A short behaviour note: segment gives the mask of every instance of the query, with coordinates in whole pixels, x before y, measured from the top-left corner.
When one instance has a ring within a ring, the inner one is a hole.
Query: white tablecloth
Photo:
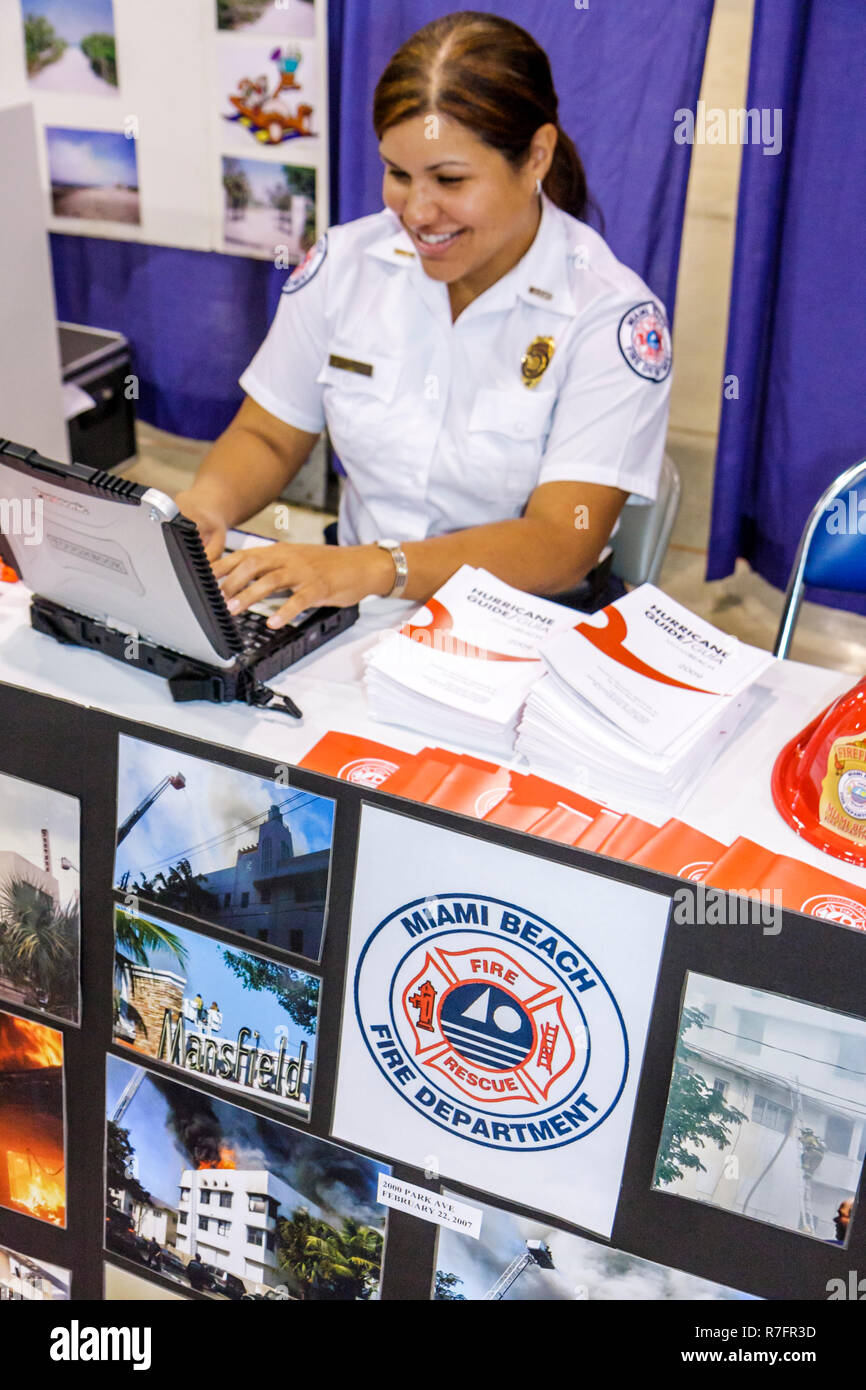
[[[356,626],[270,684],[291,695],[305,714],[300,722],[279,713],[253,710],[241,704],[174,703],[164,681],[87,650],[63,646],[29,629],[28,594],[21,585],[0,585],[0,681],[100,709],[122,717],[267,758],[275,764],[297,763],[329,728],[354,733],[414,752],[433,741],[411,730],[376,722],[369,716],[362,684],[362,654],[375,642],[382,627],[399,624],[415,605],[379,599],[366,600]],[[770,790],[770,772],[779,749],[828,703],[852,684],[850,675],[787,661],[775,663],[761,679],[758,706],[680,811],[679,818],[727,844],[742,834],[778,853],[786,854],[866,888],[866,869],[857,869],[817,850],[795,834],[775,811]]]

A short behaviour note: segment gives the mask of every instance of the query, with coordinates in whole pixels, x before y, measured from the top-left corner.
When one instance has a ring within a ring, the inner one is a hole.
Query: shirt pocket
[[[343,462],[350,463],[373,447],[387,442],[389,427],[393,427],[394,406],[402,365],[401,358],[380,353],[371,353],[356,346],[337,342],[329,345],[328,355],[315,380],[323,387],[323,406],[330,436],[337,452]]]
[[[476,393],[467,428],[468,445],[472,459],[495,479],[497,485],[502,487],[512,503],[525,503],[536,485],[556,395],[553,391],[538,392],[510,387],[506,388],[483,388]]]

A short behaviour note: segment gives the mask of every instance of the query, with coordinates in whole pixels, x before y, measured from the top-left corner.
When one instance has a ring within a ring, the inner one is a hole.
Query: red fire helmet
[[[866,677],[839,697],[783,748],[776,761],[772,776],[772,795],[778,811],[797,833],[818,848],[851,864],[866,866]]]

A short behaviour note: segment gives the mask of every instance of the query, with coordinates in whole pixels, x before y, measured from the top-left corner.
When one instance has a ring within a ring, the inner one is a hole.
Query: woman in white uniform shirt
[[[349,605],[373,593],[423,601],[464,563],[483,567],[519,588],[550,597],[574,589],[596,565],[627,497],[654,498],[664,449],[671,345],[663,309],[637,275],[619,263],[599,235],[581,221],[588,204],[583,170],[573,146],[557,124],[557,101],[546,56],[524,29],[495,16],[465,12],[434,22],[409,39],[390,62],[376,89],[373,118],[385,167],[383,212],[331,230],[288,279],[269,335],[240,381],[248,398],[207,456],[191,489],[178,497],[182,510],[198,522],[230,606],[237,612],[279,590],[293,591],[270,625],[279,626],[313,604]],[[346,472],[337,547],[282,543],[220,559],[226,531],[273,500],[301,467],[325,424]]]

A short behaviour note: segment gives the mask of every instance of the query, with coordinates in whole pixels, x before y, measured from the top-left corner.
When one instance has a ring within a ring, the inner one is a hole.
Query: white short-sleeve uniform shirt
[[[543,197],[541,222],[532,245],[515,267],[471,303],[452,324],[447,286],[428,277],[409,237],[389,210],[331,229],[286,282],[269,334],[239,381],[245,392],[271,414],[303,431],[318,432],[325,426],[347,475],[340,508],[339,537],[342,544],[367,543],[386,536],[408,541],[519,516],[537,485],[560,480],[610,485],[630,493],[634,502],[655,497],[663,453],[670,382],[670,335],[663,307],[636,274],[618,261],[600,235]],[[530,387],[523,361],[528,355],[537,369],[539,339],[546,368]]]

